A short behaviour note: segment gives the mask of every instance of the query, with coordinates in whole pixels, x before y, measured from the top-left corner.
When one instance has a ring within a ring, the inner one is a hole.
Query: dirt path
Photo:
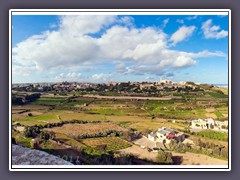
[[[157,155],[157,153],[152,152],[148,152],[148,150],[146,149],[144,149],[136,145],[134,145],[130,147],[125,149],[119,150],[117,151],[124,154],[130,154],[134,155],[139,157],[137,158],[144,159],[148,159],[154,161],[156,159]]]
[[[181,165],[227,165],[228,163],[228,161],[223,160],[215,158],[210,157],[206,155],[190,153],[191,152],[182,153],[178,153],[172,152],[173,156],[181,156],[183,157],[183,161],[182,161]]]

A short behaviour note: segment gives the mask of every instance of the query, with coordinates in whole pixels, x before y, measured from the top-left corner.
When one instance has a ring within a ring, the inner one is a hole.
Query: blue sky
[[[159,81],[160,78],[166,79],[170,79],[177,82],[182,81],[192,81],[202,83],[226,84],[228,81],[228,16],[208,15],[143,15],[99,16],[73,16],[68,15],[64,16],[44,15],[12,15],[12,73],[13,83],[36,82],[53,82],[66,81],[93,82],[124,81]]]

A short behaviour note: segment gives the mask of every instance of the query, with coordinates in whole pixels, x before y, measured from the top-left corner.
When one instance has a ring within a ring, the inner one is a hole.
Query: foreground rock
[[[73,165],[73,164],[60,158],[49,154],[45,152],[33,149],[27,148],[17,145],[12,145],[12,165]]]

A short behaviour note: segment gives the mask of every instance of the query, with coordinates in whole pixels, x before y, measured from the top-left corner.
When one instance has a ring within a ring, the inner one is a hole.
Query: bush
[[[38,139],[32,139],[30,142],[30,147],[34,149],[38,149],[39,148],[39,144],[40,144]]]
[[[29,118],[30,117],[34,115],[32,113],[28,113]]]
[[[158,152],[158,156],[157,154],[156,162],[160,164],[173,164],[172,155],[173,154],[169,152],[165,152],[161,150],[159,151]]]

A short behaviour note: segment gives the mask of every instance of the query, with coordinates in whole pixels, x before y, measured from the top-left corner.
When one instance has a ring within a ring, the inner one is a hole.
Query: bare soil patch
[[[205,109],[208,113],[213,113],[215,110],[215,108],[209,108]]]
[[[216,119],[217,117],[215,114],[211,113],[206,113],[205,116],[211,118]]]
[[[227,165],[228,163],[228,161],[215,158],[207,156],[208,155],[196,154],[188,152],[184,153],[178,153],[172,152],[173,156],[181,156],[183,157],[183,161],[182,161],[181,165]]]

